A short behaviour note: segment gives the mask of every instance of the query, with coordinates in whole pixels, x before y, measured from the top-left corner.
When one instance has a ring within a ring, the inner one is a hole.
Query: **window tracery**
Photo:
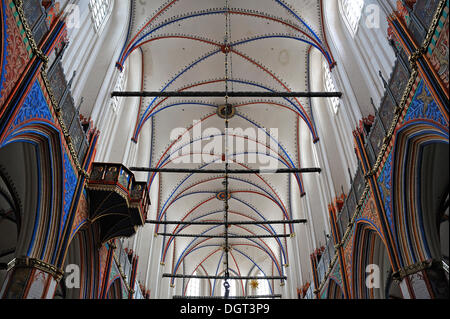
[[[324,62],[323,66],[324,72],[324,82],[325,88],[327,92],[335,92],[337,91],[335,83],[332,77],[330,69],[328,64]],[[336,115],[336,112],[337,114],[339,108],[340,100],[338,97],[334,97],[329,99],[332,109]]]
[[[109,16],[112,6],[112,0],[90,0],[89,7],[91,11],[94,25],[96,32],[101,32],[102,27]]]
[[[353,37],[357,33],[360,21],[362,16],[362,12],[364,5],[364,0],[340,0],[340,7],[342,11],[341,13],[343,16],[346,23],[347,27],[352,35]]]

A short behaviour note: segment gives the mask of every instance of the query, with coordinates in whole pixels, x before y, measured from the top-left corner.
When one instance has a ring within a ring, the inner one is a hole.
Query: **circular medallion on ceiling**
[[[225,104],[227,105],[222,105],[218,107],[217,112],[218,116],[224,119],[229,119],[233,117],[235,115],[236,111],[234,106],[230,104]]]
[[[231,46],[228,44],[224,45],[222,45],[221,48],[222,53],[226,54],[230,53],[231,49]]]
[[[222,191],[218,193],[217,192],[216,197],[217,199],[223,201],[225,201],[225,191]],[[228,192],[228,198],[226,199],[230,199],[231,198],[231,194],[232,193]]]

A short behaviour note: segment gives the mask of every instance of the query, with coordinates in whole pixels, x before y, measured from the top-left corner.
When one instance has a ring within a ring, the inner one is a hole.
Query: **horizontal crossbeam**
[[[342,92],[251,92],[247,91],[235,92],[213,91],[168,91],[164,92],[158,91],[123,91],[121,92],[115,91],[111,93],[111,97],[226,97],[224,96],[233,97],[281,97],[285,98],[294,97],[299,97],[312,98],[316,97],[321,98],[342,98]]]
[[[234,170],[212,169],[200,169],[166,168],[157,168],[135,167],[131,167],[130,170],[136,172],[145,172],[168,173],[189,173],[212,174],[271,174],[294,173],[321,173],[321,168],[291,168],[271,170],[267,169],[240,169]]]
[[[205,238],[220,238],[237,239],[241,239],[262,238],[285,238],[290,237],[292,236],[288,234],[284,235],[285,234],[277,235],[231,235],[227,236],[223,235],[212,235],[190,234],[182,234],[162,233],[158,233],[158,235],[166,236],[181,237]]]
[[[229,221],[226,223],[229,225],[256,225],[279,224],[296,224],[307,223],[307,219],[299,219],[297,220],[284,220],[262,221],[235,221],[237,222]],[[146,223],[151,224],[174,225],[225,225],[225,222],[205,221],[167,221],[147,220]]]
[[[287,276],[234,276],[226,278],[225,276],[212,276],[192,275],[188,275],[176,274],[164,273],[166,274],[162,274],[163,278],[174,278],[195,279],[216,279],[220,280],[221,279],[226,280],[224,279],[235,280],[287,280]]]

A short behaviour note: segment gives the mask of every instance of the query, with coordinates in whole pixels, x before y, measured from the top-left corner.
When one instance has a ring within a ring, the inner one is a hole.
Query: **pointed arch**
[[[422,202],[425,190],[424,186],[433,184],[421,168],[430,145],[444,145],[447,151],[441,154],[448,159],[448,148],[449,135],[447,130],[433,121],[425,120],[408,122],[397,129],[395,143],[392,153],[392,170],[391,174],[392,184],[392,205],[391,228],[397,243],[402,267],[433,258],[436,250],[433,246],[431,218],[428,211],[424,207]],[[446,182],[441,170],[441,187],[448,187],[448,172]],[[437,162],[442,163],[446,162],[444,157]],[[439,166],[442,171],[444,166]]]

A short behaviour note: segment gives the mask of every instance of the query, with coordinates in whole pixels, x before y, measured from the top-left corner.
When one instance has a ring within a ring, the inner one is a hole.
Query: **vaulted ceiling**
[[[320,0],[150,0],[135,0],[133,4],[128,40],[122,51],[119,67],[126,64],[127,59],[135,50],[142,53],[143,78],[142,91],[254,91],[269,92],[309,91],[309,69],[308,57],[310,50],[319,50],[329,64],[334,63],[324,35]],[[215,139],[224,145],[225,120],[216,112],[226,102],[224,98],[171,98],[143,98],[133,137],[137,142],[143,130],[151,130],[152,135],[150,167],[225,169],[224,156],[230,159],[229,169],[257,168],[271,164],[281,168],[300,168],[302,161],[299,149],[299,125],[306,124],[314,142],[318,140],[309,98],[229,98],[227,102],[234,106],[235,114],[229,121],[229,127],[235,129],[267,129],[258,143],[244,143],[244,149],[225,149],[212,149],[205,146]],[[223,221],[225,209],[220,193],[225,190],[223,174],[176,174],[163,173],[149,177],[151,188],[159,187],[157,215],[150,218],[172,221]],[[309,191],[303,187],[301,175],[296,174],[229,174],[229,221],[263,221],[291,219],[293,215],[291,204],[291,185],[299,187],[299,194]],[[288,238],[230,238],[229,274],[245,276],[258,270],[268,276],[284,275],[283,265],[289,263],[287,251]],[[185,261],[185,274],[192,274],[199,269],[203,275],[223,275],[224,238],[184,237],[165,237],[161,251],[166,264],[173,265],[173,273],[181,273],[181,260]],[[290,225],[269,225],[233,225],[228,229],[229,235],[290,235]],[[156,232],[186,234],[222,235],[225,230],[223,225],[160,225]],[[249,142],[238,130],[234,135],[234,141]],[[175,247],[175,253],[169,253],[169,248]],[[258,157],[252,162],[252,154]]]

